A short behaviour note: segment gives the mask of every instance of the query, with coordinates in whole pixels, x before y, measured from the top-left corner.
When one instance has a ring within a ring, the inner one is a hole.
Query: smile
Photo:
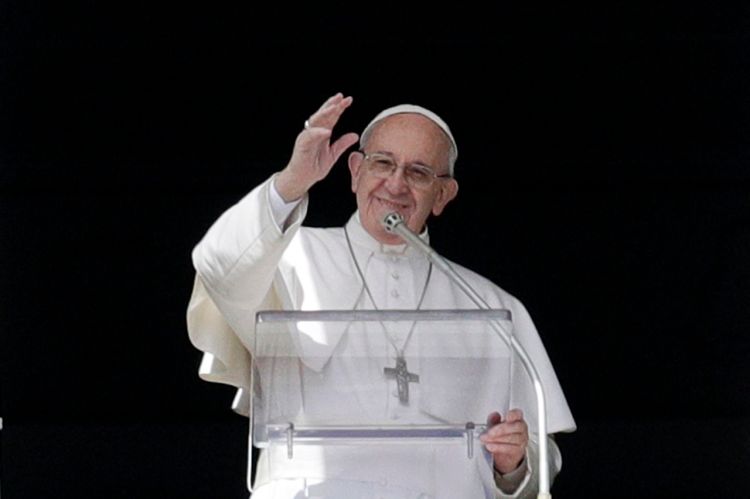
[[[408,208],[408,204],[394,202],[380,197],[376,197],[377,201],[381,204],[389,209],[403,210]]]

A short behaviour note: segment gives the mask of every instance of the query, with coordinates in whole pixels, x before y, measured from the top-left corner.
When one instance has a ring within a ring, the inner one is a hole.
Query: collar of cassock
[[[399,256],[409,258],[424,258],[424,255],[418,250],[405,243],[394,245],[384,244],[378,241],[368,233],[362,225],[360,219],[358,210],[352,216],[346,224],[347,231],[353,244],[364,247],[376,254],[380,254],[388,256]],[[426,226],[419,236],[425,243],[429,244],[429,234]]]

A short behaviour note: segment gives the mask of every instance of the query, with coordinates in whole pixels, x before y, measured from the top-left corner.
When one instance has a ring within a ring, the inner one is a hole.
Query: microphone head
[[[394,232],[396,228],[404,222],[403,217],[399,213],[395,212],[391,212],[384,217],[382,223],[387,232]]]

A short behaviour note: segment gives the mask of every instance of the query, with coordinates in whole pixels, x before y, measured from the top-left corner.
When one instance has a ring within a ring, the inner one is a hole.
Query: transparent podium
[[[256,333],[253,352],[251,435],[254,445],[262,449],[260,464],[271,477],[282,471],[287,477],[299,450],[311,445],[323,449],[319,455],[326,455],[326,448],[423,444],[434,446],[451,445],[470,460],[479,449],[479,436],[486,428],[486,417],[495,410],[506,414],[510,404],[513,355],[511,316],[506,309],[479,310],[258,312],[256,322]],[[507,335],[497,333],[498,324]]]

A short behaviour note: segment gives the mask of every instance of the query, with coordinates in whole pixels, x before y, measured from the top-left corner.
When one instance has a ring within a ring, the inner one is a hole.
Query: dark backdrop
[[[57,497],[245,497],[246,421],[228,410],[233,390],[197,380],[200,355],[187,341],[184,317],[193,277],[189,252],[217,215],[286,162],[303,120],[337,90],[356,97],[338,130],[358,131],[384,106],[411,101],[434,109],[450,123],[459,145],[459,197],[430,228],[433,243],[443,254],[482,273],[524,301],[536,321],[577,420],[579,431],[559,439],[566,464],[553,490],[556,497],[733,497],[750,471],[750,172],[750,91],[750,9],[746,6],[610,2],[599,5],[469,7],[465,4],[423,9],[393,2],[351,7],[347,2],[299,7],[279,4],[258,9],[246,3],[26,2],[5,0],[0,6],[0,309],[2,389],[0,486],[5,499]],[[311,194],[309,225],[343,224],[355,207],[343,162]]]

